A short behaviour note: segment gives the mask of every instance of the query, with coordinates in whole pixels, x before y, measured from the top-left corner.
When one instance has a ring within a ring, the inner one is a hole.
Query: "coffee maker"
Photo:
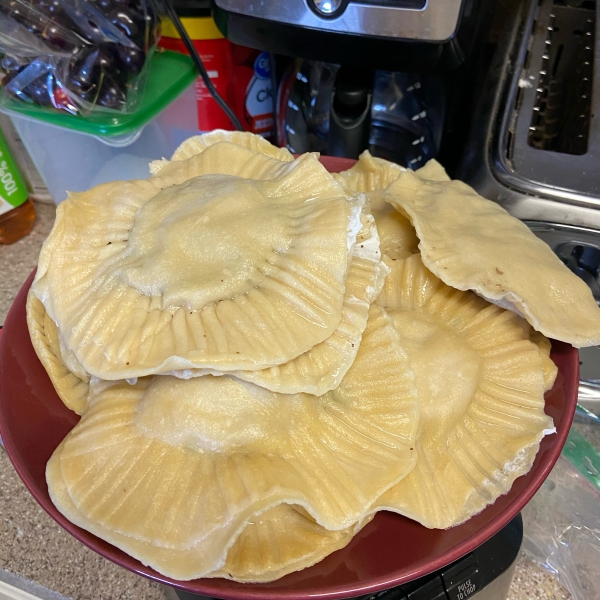
[[[495,2],[479,0],[264,0],[213,0],[213,15],[220,30],[232,42],[270,52],[279,57],[272,71],[277,76],[279,89],[276,107],[278,127],[277,142],[295,152],[316,151],[331,155],[355,158],[367,147],[373,154],[416,169],[434,156],[447,155],[450,171],[471,115],[476,79],[473,75],[480,61],[480,49],[494,11]],[[292,67],[280,57],[295,57]]]
[[[340,64],[360,65],[395,71],[416,72],[451,69],[461,64],[470,53],[477,38],[477,31],[491,3],[478,0],[288,0],[214,0],[214,16],[218,26],[233,42],[266,50],[278,54]]]

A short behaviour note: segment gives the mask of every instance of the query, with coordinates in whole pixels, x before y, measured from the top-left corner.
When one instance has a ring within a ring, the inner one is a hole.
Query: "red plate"
[[[354,539],[347,547],[334,553],[316,565],[268,584],[241,584],[221,579],[202,579],[185,582],[174,581],[161,575],[109,544],[72,524],[57,511],[49,497],[45,479],[45,466],[55,448],[80,419],[60,401],[31,344],[27,328],[25,308],[27,292],[33,278],[31,274],[20,291],[8,315],[0,340],[0,432],[7,451],[20,477],[41,506],[66,530],[86,545],[108,559],[127,569],[160,582],[195,593],[234,600],[286,598],[295,600],[322,598],[332,599],[360,595],[394,586],[432,572],[468,553],[495,534],[519,512],[541,485],[556,461],[565,442],[576,406],[579,375],[578,352],[562,342],[553,342],[551,356],[558,367],[559,373],[553,389],[546,394],[546,411],[554,420],[557,433],[544,438],[531,471],[516,480],[510,492],[462,525],[446,530],[430,530],[409,519],[390,513],[379,513]],[[348,160],[323,161],[331,171],[349,168]]]

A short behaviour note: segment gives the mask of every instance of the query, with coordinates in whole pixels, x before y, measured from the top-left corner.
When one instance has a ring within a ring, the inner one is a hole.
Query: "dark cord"
[[[206,87],[210,93],[238,131],[245,131],[238,118],[217,91],[214,86],[195,47],[177,14],[173,5],[172,0],[163,0],[169,17],[177,30],[199,73]]]

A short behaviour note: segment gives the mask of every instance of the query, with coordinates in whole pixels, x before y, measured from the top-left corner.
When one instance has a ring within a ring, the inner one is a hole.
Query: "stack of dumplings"
[[[55,451],[46,468],[50,498],[64,516],[166,576],[180,580],[217,576],[243,582],[267,582],[307,567],[348,544],[379,510],[393,511],[431,528],[448,528],[463,522],[509,491],[514,480],[530,470],[542,437],[555,431],[544,409],[544,395],[557,377],[546,335],[579,346],[600,343],[600,313],[589,291],[525,226],[460,182],[451,181],[434,160],[415,174],[365,153],[351,170],[331,176],[313,153],[296,157],[252,134],[218,131],[186,140],[171,159],[153,162],[149,180],[109,182],[69,198],[58,206],[56,223],[40,254],[38,270],[26,304],[31,341],[61,400],[82,418]]]

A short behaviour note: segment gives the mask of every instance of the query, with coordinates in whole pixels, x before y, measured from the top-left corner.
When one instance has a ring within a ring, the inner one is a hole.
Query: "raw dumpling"
[[[204,576],[224,566],[227,550],[252,516],[282,503],[302,506],[319,525],[331,530],[341,530],[355,525],[378,496],[408,474],[415,464],[414,442],[418,424],[418,407],[413,375],[389,317],[374,305],[355,361],[338,388],[322,396],[277,394],[231,377],[200,377],[188,381],[166,376],[139,379],[138,384],[108,383],[90,397],[83,417],[57,449],[48,463],[47,480],[52,501],[66,517],[168,576],[184,580]]]
[[[373,157],[367,149],[359,157],[358,161],[348,170],[333,175],[350,193],[361,192],[367,194],[372,203],[374,210],[385,209],[385,203],[383,196],[384,191],[407,169],[395,163],[381,158]],[[435,160],[430,160],[421,168],[416,171],[421,178],[436,181],[450,181],[449,177],[442,166]]]
[[[365,150],[360,156],[356,164],[348,170],[333,176],[351,193],[365,193],[371,202],[371,208],[376,221],[381,241],[381,252],[392,259],[405,258],[417,252],[419,240],[411,223],[407,217],[396,210],[384,200],[385,191],[406,169],[392,162],[379,158],[372,157],[369,152]],[[448,176],[441,165],[436,160],[432,160],[416,172],[423,178],[440,181],[450,181]]]
[[[71,355],[72,361],[69,369],[63,356],[57,326],[48,315],[42,304],[30,289],[27,298],[27,322],[32,344],[40,361],[44,367],[59,397],[68,408],[81,415],[85,408],[89,390],[89,376],[77,363],[75,358]]]
[[[209,577],[219,577],[252,583],[272,581],[280,578],[289,573],[301,570],[319,562],[326,556],[348,544],[352,539],[359,527],[350,527],[340,530],[328,530],[315,522],[306,511],[300,507],[287,504],[281,504],[251,519],[228,552],[225,565],[218,571],[211,573]]]
[[[385,208],[385,203],[383,199],[383,191],[407,169],[392,162],[379,158],[373,157],[367,149],[359,157],[358,161],[348,170],[332,175],[351,193],[366,193],[371,201],[373,210],[379,210]]]
[[[392,260],[401,259],[406,258],[418,252],[418,239],[414,229],[408,219],[392,208],[392,210],[373,210],[373,211],[381,241],[380,244],[382,256],[385,256]]]
[[[374,509],[396,511],[430,528],[447,528],[463,522],[509,491],[514,480],[529,471],[543,436],[554,432],[552,419],[544,413],[545,384],[540,353],[517,315],[491,304],[470,292],[459,291],[447,286],[424,267],[419,256],[415,255],[398,264],[397,280],[401,288],[396,309],[389,312],[416,376],[421,416],[416,445],[418,460],[413,471],[378,500]]]
[[[403,172],[387,189],[385,199],[409,217],[420,240],[419,248],[425,265],[446,284],[461,290],[472,290],[490,301],[523,315],[533,327],[545,335],[580,347],[600,344],[600,311],[588,286],[562,263],[549,246],[534,235],[525,224],[510,215],[499,205],[483,198],[461,181],[435,181],[426,180],[411,172]]]
[[[285,364],[267,369],[252,371],[234,371],[230,373],[240,379],[251,382],[273,391],[290,394],[304,392],[319,396],[337,387],[355,359],[366,324],[370,305],[379,294],[388,271],[387,267],[382,263],[379,248],[379,240],[373,217],[363,211],[361,219],[363,227],[357,236],[345,285],[345,292],[340,323],[332,335],[327,339],[303,354]],[[216,371],[199,370],[174,371],[174,376],[186,378],[208,374],[221,375]]]
[[[389,271],[381,291],[375,302],[379,306],[383,308],[387,311],[398,309],[402,304],[403,284],[402,279],[404,272],[405,261],[400,258],[391,258],[387,255],[383,257],[383,263],[387,266]],[[418,252],[410,255],[408,256],[418,255]]]
[[[245,132],[215,130],[208,133],[188,138],[180,145],[174,153],[171,161],[164,159],[150,162],[150,171],[152,175],[156,175],[167,165],[172,162],[185,160],[202,152],[212,145],[222,142],[226,142],[281,161],[288,162],[293,161],[293,156],[286,148],[278,148],[260,136]]]
[[[351,249],[360,228],[361,199],[349,199],[313,154],[289,163],[276,163],[269,179],[258,181],[226,175],[204,175],[161,189],[166,183],[159,177],[144,181],[106,183],[87,192],[74,194],[58,206],[55,226],[43,247],[33,289],[60,330],[62,338],[89,374],[105,379],[119,379],[190,368],[212,368],[220,370],[256,370],[288,362],[329,337],[340,322]]]
[[[257,516],[251,517],[239,534],[228,551],[225,564],[219,569],[207,574],[206,577],[217,577],[252,583],[276,580],[289,573],[303,569],[317,563],[326,556],[347,545],[359,529],[373,519],[371,514],[354,526],[342,530],[330,531],[319,525],[299,506],[280,504]],[[61,507],[61,512],[74,523],[100,537],[106,535],[105,529],[81,514],[69,496],[58,461],[49,461],[46,478],[53,481],[52,496]],[[173,553],[115,532],[109,532],[112,543],[120,548],[133,548],[137,557],[151,555],[158,561],[167,565],[183,562],[183,568],[189,569],[198,558],[194,555],[199,551],[194,547],[187,551]]]
[[[426,180],[443,182],[444,181],[450,181],[450,178],[441,164],[434,159],[428,161],[425,165],[416,171],[419,177]]]
[[[542,361],[542,366],[544,375],[545,391],[551,390],[558,374],[558,369],[550,357],[551,345],[550,340],[540,333],[532,330],[530,336],[531,341],[536,344],[539,350]]]
[[[289,162],[294,159],[293,155],[285,148],[280,148],[272,144],[261,136],[247,132],[215,130],[208,133],[187,138],[177,149],[173,155],[172,160],[183,160],[201,152],[209,146],[222,141],[226,141],[276,159],[282,161]]]
[[[186,159],[171,161],[165,164],[158,174],[153,177],[168,185],[180,184],[194,177],[209,174],[215,174],[232,175],[248,179],[271,179],[281,171],[283,161],[265,155],[227,141],[220,141],[208,146],[205,150]]]
[[[402,278],[404,274],[404,261],[384,257],[384,262],[388,267],[389,271],[380,294],[375,303],[387,310],[394,310],[400,308],[403,302],[403,283]],[[558,371],[556,366],[550,357],[551,343],[544,335],[534,330],[524,319],[520,323],[523,328],[524,334],[529,335],[531,340],[538,348],[541,357],[546,391],[552,388],[557,375]]]
[[[326,340],[290,362],[266,370],[239,372],[238,377],[271,390],[287,393],[307,392],[316,395],[321,395],[328,391],[336,388],[340,383],[355,359],[367,321],[370,305],[380,293],[388,270],[381,260],[377,230],[372,216],[366,214],[363,219],[364,226],[357,236],[346,281],[344,301],[340,323],[334,333]]]

